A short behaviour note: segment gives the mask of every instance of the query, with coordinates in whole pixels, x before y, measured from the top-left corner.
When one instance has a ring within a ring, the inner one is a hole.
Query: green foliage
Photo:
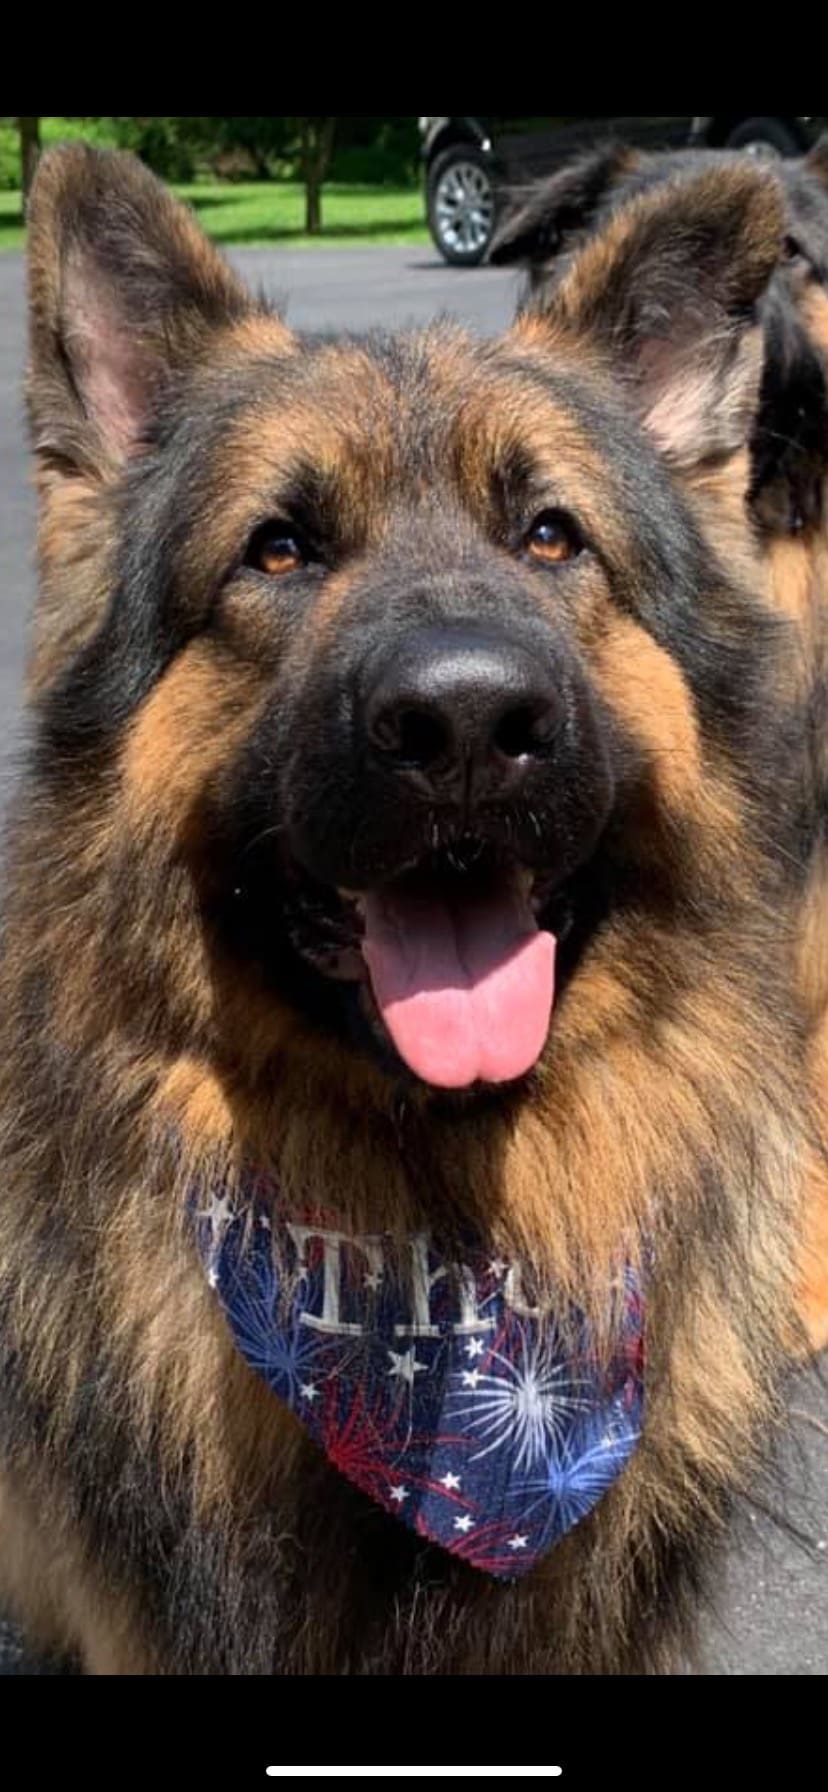
[[[117,147],[117,138],[113,127],[116,121],[109,119],[93,119],[62,117],[42,117],[41,122],[41,139],[44,150],[61,142],[81,139],[103,147]],[[2,116],[0,120],[0,191],[16,191],[20,188],[21,168],[20,141],[16,120]]]
[[[41,121],[41,138],[44,149],[61,142],[80,140],[87,141],[100,148],[117,148],[117,140],[114,129],[115,120],[103,118],[44,117]]]
[[[21,173],[21,162],[19,136],[16,127],[5,119],[0,124],[0,191],[16,190],[20,187]]]
[[[418,178],[420,143],[416,118],[412,117],[340,118],[337,142],[332,164],[331,178],[348,182],[397,187],[416,183]]]
[[[119,117],[45,117],[40,121],[43,146],[80,137],[101,147],[119,147],[134,151],[165,180],[187,182],[195,178],[243,181],[301,178],[302,170],[302,117],[167,117],[137,118]],[[418,140],[415,117],[339,118],[329,178],[347,184],[397,188],[416,183],[418,170]],[[19,136],[14,118],[0,118],[0,190],[16,190],[20,180]]]
[[[191,123],[200,127],[196,134],[201,159],[213,173],[225,173],[268,179],[285,163],[285,172],[294,172],[298,162],[298,139],[295,129],[297,119],[279,117],[230,117],[202,119]]]
[[[192,180],[195,169],[195,162],[192,133],[186,128],[196,121],[175,117],[115,117],[97,122],[111,126],[117,147],[135,153],[162,178],[168,181],[186,182]]]

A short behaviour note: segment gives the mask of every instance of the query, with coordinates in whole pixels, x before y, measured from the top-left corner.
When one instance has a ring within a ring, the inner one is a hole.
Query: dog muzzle
[[[631,1269],[624,1273],[620,1319],[610,1357],[595,1348],[586,1319],[571,1309],[562,1317],[530,1305],[519,1269],[477,1245],[463,1253],[462,1262],[445,1263],[426,1234],[410,1239],[407,1273],[399,1275],[400,1250],[380,1235],[351,1235],[282,1214],[271,1185],[254,1181],[240,1192],[200,1192],[193,1204],[198,1251],[238,1349],[249,1365],[298,1418],[334,1467],[373,1501],[423,1538],[492,1576],[512,1580],[527,1573],[558,1540],[588,1515],[622,1473],[640,1439],[643,1411],[644,1328],[641,1289]]]

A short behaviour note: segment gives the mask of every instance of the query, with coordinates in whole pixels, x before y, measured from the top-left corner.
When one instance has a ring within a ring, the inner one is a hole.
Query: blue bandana
[[[627,1271],[624,1314],[611,1362],[596,1357],[585,1320],[569,1313],[565,1341],[555,1317],[530,1306],[518,1269],[477,1248],[449,1270],[425,1234],[411,1239],[410,1273],[405,1285],[391,1272],[382,1236],[354,1236],[285,1216],[267,1184],[251,1182],[235,1205],[223,1190],[195,1202],[195,1229],[200,1254],[241,1355],[294,1414],[341,1474],[419,1535],[493,1576],[511,1580],[527,1572],[562,1536],[588,1514],[624,1469],[640,1437],[643,1403],[643,1307],[636,1278]]]

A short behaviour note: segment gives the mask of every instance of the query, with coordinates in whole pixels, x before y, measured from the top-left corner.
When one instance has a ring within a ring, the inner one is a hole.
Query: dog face
[[[683,502],[675,470],[743,448],[755,409],[761,358],[751,316],[777,265],[784,228],[775,181],[747,164],[685,184],[679,204],[646,194],[572,269],[551,305],[490,346],[443,327],[406,338],[303,342],[248,299],[184,214],[137,165],[78,149],[47,160],[33,201],[31,414],[40,470],[43,619],[34,679],[38,700],[37,770],[51,799],[74,806],[92,920],[87,1008],[128,999],[154,1037],[265,1067],[287,1041],[362,1061],[387,1082],[460,1090],[517,1082],[567,1039],[567,1014],[589,1018],[589,981],[629,929],[626,975],[649,988],[647,928],[684,901],[698,910],[705,844],[733,828],[732,790],[774,749],[765,678],[769,626],[747,595],[727,585]]]

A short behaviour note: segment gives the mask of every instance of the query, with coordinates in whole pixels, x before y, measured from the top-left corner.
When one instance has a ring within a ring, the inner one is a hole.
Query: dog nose
[[[371,748],[390,770],[441,795],[484,791],[487,796],[513,794],[538,762],[548,757],[564,717],[564,697],[552,661],[539,660],[537,646],[481,627],[455,626],[424,628],[402,639],[375,669],[365,703],[365,728]]]

